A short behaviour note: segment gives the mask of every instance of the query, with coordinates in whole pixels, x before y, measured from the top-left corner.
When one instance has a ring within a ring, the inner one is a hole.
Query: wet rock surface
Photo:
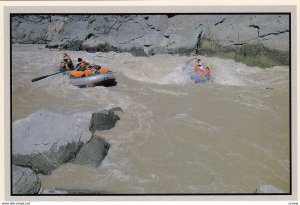
[[[110,145],[105,140],[100,137],[96,136],[93,136],[93,137],[88,143],[84,144],[78,153],[77,152],[76,158],[71,162],[75,164],[86,165],[90,165],[94,167],[98,167],[104,159],[108,152]]]
[[[114,108],[110,110],[105,110],[100,112],[94,113],[92,115],[91,122],[90,120],[89,130],[93,133],[97,130],[107,130],[113,128],[118,120],[120,120],[120,118],[116,113],[115,115],[115,111],[120,111],[123,109],[119,108]]]
[[[15,194],[26,194],[24,195],[36,194],[38,193],[41,186],[41,181],[38,177],[35,172],[31,170],[31,169],[13,165],[12,168],[12,193]]]
[[[87,142],[92,138],[92,134],[88,130],[84,130],[75,125],[70,117],[52,112],[42,109],[35,112],[26,118],[14,121],[12,127],[12,160],[13,164],[26,167],[29,167],[33,170],[44,174],[48,174],[62,164],[66,163],[76,156],[76,154],[82,145]]]
[[[101,111],[97,113],[93,113],[91,121],[91,125],[93,131],[98,131],[96,135],[75,125],[74,120],[70,117],[43,109],[38,110],[27,117],[13,122],[12,129],[12,141],[13,185],[13,194],[23,194],[27,195],[34,194],[69,194],[92,193],[98,193],[93,191],[72,191],[40,189],[41,183],[37,173],[46,174],[51,174],[52,171],[65,163],[71,163],[83,165],[90,165],[94,167],[98,167],[104,159],[108,152],[110,145],[99,135],[99,131],[114,128],[117,120],[121,120],[115,112],[123,112],[121,108],[111,108],[113,109]]]
[[[198,53],[206,54],[210,52],[210,48],[204,46],[205,41],[211,42],[219,47],[219,49],[226,51],[231,50],[237,51],[243,54],[243,48],[248,45],[254,47],[260,46],[266,52],[273,56],[274,51],[289,52],[289,15],[228,15],[192,15],[174,14],[172,15],[66,15],[62,16],[58,15],[17,15],[12,18],[12,43],[42,43],[51,48],[57,48],[73,50],[85,50],[91,52],[107,52],[111,51],[120,52],[130,52],[138,56],[151,55],[164,53],[188,55]],[[279,54],[275,52],[274,57]]]

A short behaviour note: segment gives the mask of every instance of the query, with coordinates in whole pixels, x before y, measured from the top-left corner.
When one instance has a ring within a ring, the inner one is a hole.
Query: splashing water
[[[111,144],[107,157],[98,168],[68,164],[61,166],[49,176],[41,176],[43,188],[62,188],[74,190],[96,190],[114,193],[253,193],[258,185],[271,184],[289,193],[289,70],[285,67],[277,67],[266,69],[248,67],[232,60],[201,56],[202,60],[212,65],[212,79],[199,87],[190,80],[190,73],[193,69],[193,57],[173,55],[158,55],[147,57],[136,57],[128,53],[88,53],[84,51],[67,51],[74,61],[79,57],[89,62],[99,64],[115,72],[118,84],[112,87],[97,87],[80,89],[71,85],[68,76],[55,75],[31,84],[31,79],[43,75],[54,73],[62,56],[65,51],[50,50],[41,45],[12,45],[12,120],[25,117],[40,108],[72,116],[76,124],[86,129],[93,112],[120,106],[124,112],[113,129],[101,132],[101,136]]]

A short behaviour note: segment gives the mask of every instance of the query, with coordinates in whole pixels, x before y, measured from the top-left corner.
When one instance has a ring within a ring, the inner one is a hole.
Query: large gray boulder
[[[104,139],[99,136],[97,136],[95,135],[88,143],[84,144],[76,156],[76,158],[71,162],[75,164],[86,165],[90,165],[94,167],[98,167],[101,163],[107,154],[110,146]]]
[[[48,174],[62,164],[66,163],[73,159],[83,144],[87,142],[92,138],[92,134],[88,130],[84,130],[73,123],[73,119],[65,115],[54,113],[44,109],[40,109],[35,112],[26,118],[14,121],[12,125],[12,160],[13,164],[25,167],[29,167],[33,170],[44,174]]]
[[[103,130],[107,130],[113,128],[118,120],[120,120],[120,117],[114,112],[121,111],[122,113],[122,109],[118,107],[119,108],[113,108],[109,110],[104,110],[100,112],[94,113],[92,115],[91,122],[90,120],[89,130],[93,133],[98,130],[100,131]]]
[[[41,185],[41,181],[34,171],[31,170],[31,169],[13,165],[12,168],[12,193],[15,194],[26,194],[24,195],[32,194],[36,194],[39,192]]]

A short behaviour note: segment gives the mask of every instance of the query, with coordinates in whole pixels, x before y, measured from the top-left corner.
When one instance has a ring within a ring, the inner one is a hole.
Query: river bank
[[[60,15],[13,15],[11,19],[12,21],[12,43],[31,44],[44,44],[48,48],[58,48],[64,50],[95,52],[129,52],[136,56],[150,56],[158,54],[199,55],[222,56],[240,61],[252,66],[267,67],[271,67],[275,65],[289,65],[290,23],[289,14],[243,14],[238,15],[228,14],[219,15],[211,14],[176,14],[164,14],[116,15],[101,14],[95,15],[74,15],[70,14]]]

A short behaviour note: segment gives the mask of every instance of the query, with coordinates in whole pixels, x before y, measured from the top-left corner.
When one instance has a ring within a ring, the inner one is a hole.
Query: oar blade
[[[49,76],[40,76],[42,77],[35,78],[31,80],[31,82],[35,82],[43,79]]]
[[[61,71],[51,74],[43,76],[38,77],[31,80],[31,82],[35,82],[41,80],[50,76],[55,75],[60,73],[64,73],[66,71]]]

